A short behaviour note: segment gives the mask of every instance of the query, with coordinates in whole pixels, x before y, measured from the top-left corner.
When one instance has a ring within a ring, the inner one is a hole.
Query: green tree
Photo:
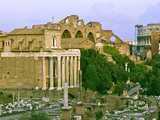
[[[112,84],[112,80],[111,73],[109,68],[109,64],[107,63],[106,58],[102,55],[98,53],[94,50],[92,49],[88,49],[90,50],[81,50],[81,67],[83,74],[82,78],[83,86],[85,89],[90,89],[94,91],[97,91],[102,94],[106,93],[108,88],[110,88]]]
[[[143,87],[145,91],[144,94],[149,95],[160,95],[160,55],[155,55],[151,61],[152,68],[151,70],[147,70],[147,68],[141,68],[141,71],[139,67],[139,71],[134,73],[138,74],[137,75],[137,78],[140,83],[142,87],[142,89]]]
[[[118,81],[115,86],[114,93],[115,94],[121,95],[122,94],[125,87],[126,87],[126,83],[122,81]]]
[[[98,111],[94,114],[96,115],[96,120],[98,120],[102,119],[103,115],[103,112],[102,111]]]
[[[86,69],[86,73],[84,74],[86,74],[85,81],[86,81],[84,85],[86,89],[88,85],[89,87],[91,87],[89,88],[95,91],[96,89],[97,83],[99,80],[96,69],[96,66],[93,64],[89,64]]]
[[[133,66],[130,73],[130,80],[134,82],[140,82],[140,84],[142,80],[145,79],[145,76],[148,72],[147,67],[145,65],[141,64],[137,64]]]
[[[86,50],[82,49],[81,52],[81,67],[83,74],[82,78],[83,86],[85,89],[90,89],[94,91],[97,91],[102,94],[106,94],[107,90],[109,90],[112,86],[112,82],[122,81],[126,81],[128,77],[127,73],[124,71],[124,67],[118,64],[114,64],[110,62],[108,62],[105,56],[99,53],[92,49]]]

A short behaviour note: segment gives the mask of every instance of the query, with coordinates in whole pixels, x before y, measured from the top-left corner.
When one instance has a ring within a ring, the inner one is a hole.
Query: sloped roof
[[[0,37],[4,37],[8,34],[7,33],[0,31]]]
[[[44,34],[44,30],[42,29],[29,29],[26,28],[22,29],[15,29],[7,34],[11,35],[31,35]]]

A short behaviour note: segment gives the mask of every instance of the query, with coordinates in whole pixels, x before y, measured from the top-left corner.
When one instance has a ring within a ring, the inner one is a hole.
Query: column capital
[[[63,56],[57,56],[58,60],[61,60],[61,57]]]

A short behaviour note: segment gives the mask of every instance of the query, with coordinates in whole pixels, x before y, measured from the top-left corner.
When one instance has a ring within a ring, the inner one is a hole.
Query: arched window
[[[6,40],[5,45],[6,46],[8,46],[8,42]]]
[[[5,43],[4,45],[4,41],[2,41],[2,47],[4,47]]]
[[[94,36],[92,32],[89,32],[87,36],[87,37],[90,41],[95,42]]]
[[[55,35],[52,35],[52,47],[55,47]]]
[[[56,36],[54,34],[52,37],[52,47],[57,47],[56,38]]]
[[[77,31],[76,36],[75,34],[75,38],[83,38],[83,35],[81,31]]]
[[[62,35],[62,39],[69,38],[71,38],[71,35],[69,31],[67,30],[65,30]]]
[[[33,51],[33,40],[28,42],[30,43],[28,44],[30,52],[32,49]]]

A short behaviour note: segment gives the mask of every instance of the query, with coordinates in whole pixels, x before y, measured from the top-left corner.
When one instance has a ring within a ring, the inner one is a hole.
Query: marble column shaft
[[[50,88],[48,89],[53,90],[54,89],[54,85],[53,72],[53,57],[50,57],[49,61],[50,61],[49,67],[50,73],[49,71],[50,75],[49,73],[50,83]]]
[[[42,64],[43,68],[43,85],[42,89],[45,90],[47,89],[46,80],[46,64],[45,57],[42,58],[42,62],[43,66]]]
[[[78,86],[76,85],[77,81],[77,56],[74,56],[74,87]]]
[[[78,68],[77,73],[78,71],[77,76],[78,76],[77,83],[77,84],[79,88],[80,80],[80,57],[78,55],[78,61],[77,59],[78,64],[77,62]]]
[[[64,87],[65,79],[66,79],[65,76],[66,76],[65,73],[66,72],[65,69],[65,57],[63,55],[62,60],[62,89]]]
[[[58,80],[57,78],[58,82],[58,88],[56,89],[61,90],[62,89],[61,84],[61,56],[59,56],[58,58],[57,56],[58,62]]]
[[[74,85],[74,78],[73,74],[74,76],[73,72],[74,68],[73,70],[74,65],[73,67],[74,63],[73,65],[74,60],[73,62],[73,56],[70,56],[70,87],[73,87]]]
[[[66,59],[66,70],[65,68],[66,72],[66,81],[68,85],[69,86],[70,86],[69,75],[69,56],[67,56]]]

